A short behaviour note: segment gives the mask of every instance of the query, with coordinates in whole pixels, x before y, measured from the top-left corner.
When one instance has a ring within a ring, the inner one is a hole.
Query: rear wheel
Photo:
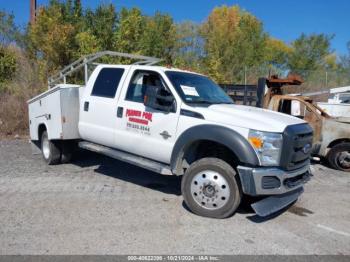
[[[236,172],[231,166],[222,160],[217,158],[204,158],[194,162],[187,170],[182,180],[181,190],[184,200],[189,209],[196,214],[203,216],[215,218],[225,218],[231,216],[237,209],[241,201],[241,190],[236,179]]]
[[[57,164],[60,162],[61,157],[61,153],[59,147],[52,141],[48,139],[48,135],[46,130],[42,133],[41,140],[41,149],[43,156],[44,160],[50,165]]]
[[[350,172],[350,142],[345,142],[347,143],[341,143],[336,145],[331,148],[327,155],[327,159],[329,163],[332,168],[348,172]]]

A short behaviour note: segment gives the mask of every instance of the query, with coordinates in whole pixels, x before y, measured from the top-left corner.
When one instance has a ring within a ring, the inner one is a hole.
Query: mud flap
[[[256,214],[262,217],[264,217],[272,214],[280,210],[297,200],[300,195],[304,192],[303,188],[302,187],[298,189],[297,190],[280,195],[276,195],[270,196],[259,201],[251,205]]]

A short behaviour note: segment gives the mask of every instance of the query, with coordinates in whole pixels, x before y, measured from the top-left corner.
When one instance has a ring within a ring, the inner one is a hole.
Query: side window
[[[91,95],[93,96],[97,96],[109,98],[114,98],[121,78],[124,72],[124,69],[118,68],[103,68],[99,73],[94,84],[93,89]]]
[[[339,97],[340,103],[349,104],[350,102],[350,94],[340,94]]]
[[[309,108],[303,103],[297,100],[281,100],[279,107],[279,112],[285,113],[302,119],[308,119],[313,116],[313,112],[309,110]]]
[[[295,100],[292,100],[291,103],[291,115],[301,118],[304,118],[306,113],[306,108],[304,104],[299,101]]]
[[[291,101],[289,100],[280,100],[278,111],[279,112],[291,115]]]
[[[143,103],[146,90],[147,86],[155,86],[160,87],[165,90],[166,90],[166,88],[163,83],[160,76],[156,73],[155,73],[148,71],[136,71],[133,76],[130,82],[127,92],[126,96],[126,100],[130,101]]]

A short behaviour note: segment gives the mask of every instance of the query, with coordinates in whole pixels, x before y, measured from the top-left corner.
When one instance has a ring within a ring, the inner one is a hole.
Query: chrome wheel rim
[[[211,170],[206,170],[198,173],[194,176],[191,182],[191,194],[196,203],[203,208],[211,210],[215,210],[220,208],[224,206],[228,202],[230,195],[230,188],[228,183],[226,179],[219,173],[215,171]]]
[[[337,157],[338,162],[341,167],[345,169],[349,169],[350,167],[350,152],[345,151],[340,153],[339,153]]]
[[[49,141],[47,137],[44,137],[43,140],[42,147],[42,151],[45,158],[46,159],[48,159],[50,155]]]

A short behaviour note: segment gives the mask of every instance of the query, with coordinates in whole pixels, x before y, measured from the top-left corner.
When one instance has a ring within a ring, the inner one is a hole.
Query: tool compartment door
[[[48,132],[48,136],[50,140],[55,139],[61,139],[62,132],[61,111],[61,98],[60,96],[61,88],[57,87],[48,91],[43,94],[33,99],[28,102],[29,110],[29,118],[30,134],[31,140],[38,140],[40,139],[38,131],[41,124],[44,124]]]

